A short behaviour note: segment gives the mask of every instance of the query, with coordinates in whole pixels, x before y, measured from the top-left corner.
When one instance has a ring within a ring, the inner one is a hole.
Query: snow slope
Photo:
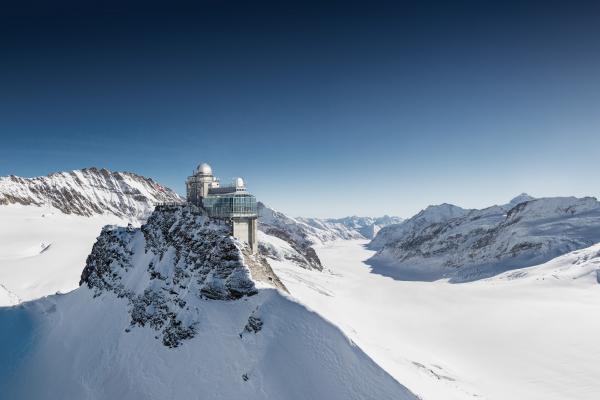
[[[337,325],[374,360],[424,400],[463,400],[475,398],[493,400],[519,399],[536,400],[594,400],[600,398],[600,385],[598,363],[600,348],[600,287],[596,280],[596,271],[600,268],[599,245],[569,253],[538,266],[515,270],[487,279],[456,285],[443,280],[432,282],[394,280],[371,272],[366,262],[375,252],[366,248],[364,240],[330,242],[316,247],[317,253],[328,268],[322,272],[298,269],[288,263],[275,261],[271,264],[293,296]]]
[[[95,245],[82,276],[82,287],[65,295],[56,295],[10,308],[0,308],[0,393],[11,399],[186,399],[199,398],[222,399],[416,399],[413,395],[379,367],[336,328],[317,314],[290,300],[277,291],[254,279],[257,271],[263,269],[261,256],[250,255],[246,246],[227,235],[225,227],[186,207],[163,207],[156,210],[141,229],[106,227]]]
[[[179,195],[147,178],[127,172],[111,172],[105,169],[90,168],[68,172],[55,173],[48,176],[28,179],[12,176],[0,178],[0,283],[11,296],[0,294],[0,306],[13,304],[15,300],[25,301],[60,292],[67,292],[77,287],[82,268],[95,240],[104,225],[113,224],[125,226],[129,223],[138,226],[149,214],[158,202],[181,202]]]
[[[0,304],[3,305],[15,305],[19,303],[20,299],[14,293],[7,289],[4,285],[0,284]]]
[[[480,210],[465,210],[455,206],[447,205],[430,207],[401,224],[382,229],[369,246],[378,253],[369,261],[374,271],[397,279],[408,280],[433,280],[447,278],[454,282],[463,282],[489,277],[514,268],[539,264],[565,253],[588,246],[600,241],[600,202],[591,197],[581,198],[567,197],[543,198],[519,202],[526,196],[522,196],[505,206],[494,206]]]
[[[509,282],[513,285],[518,284],[529,284],[542,281],[547,285],[561,287],[584,286],[593,286],[600,283],[600,243],[583,249],[574,251],[555,258],[545,263],[540,265],[512,270],[488,279],[490,283],[497,284],[501,282]]]
[[[68,215],[52,207],[40,206],[6,205],[0,207],[0,285],[2,285],[21,301],[27,301],[58,292],[67,292],[77,287],[83,267],[95,241],[103,226],[109,224],[127,224],[124,220],[113,215],[98,215],[87,217],[72,214]],[[0,296],[0,306],[14,304],[4,296]]]

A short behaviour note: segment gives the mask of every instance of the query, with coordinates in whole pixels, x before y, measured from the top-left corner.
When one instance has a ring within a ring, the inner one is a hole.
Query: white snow
[[[18,304],[21,300],[17,296],[5,287],[4,285],[0,284],[0,305],[7,305],[9,306]]]
[[[96,399],[123,398],[157,399],[168,398],[260,399],[351,398],[361,399],[412,398],[384,370],[425,400],[489,399],[592,400],[600,399],[600,244],[567,253],[540,265],[508,271],[491,278],[455,285],[443,280],[432,282],[401,281],[373,273],[365,261],[376,253],[366,248],[367,240],[330,240],[344,236],[345,225],[325,224],[318,220],[293,219],[272,210],[260,217],[289,233],[294,239],[314,245],[325,271],[302,269],[289,259],[298,253],[287,241],[260,232],[260,243],[272,250],[269,262],[295,299],[321,315],[312,313],[277,292],[260,285],[259,294],[240,301],[198,301],[192,314],[200,317],[197,335],[174,350],[162,345],[151,328],[129,328],[126,300],[105,294],[94,299],[87,288],[9,308],[2,307],[77,288],[85,261],[102,227],[108,224],[126,225],[127,219],[106,214],[87,217],[64,213],[50,206],[0,205],[0,395],[13,399],[58,398]],[[449,205],[430,207],[412,220],[410,229],[420,230],[427,225],[475,215],[472,226],[494,226],[500,220],[513,220],[531,243],[531,223],[538,223],[535,234],[557,240],[563,232],[587,228],[595,235],[598,205],[594,199],[562,199],[530,202],[507,215],[508,206],[495,206],[485,210],[465,210]],[[248,318],[258,307],[265,324],[260,334],[239,336]],[[408,225],[404,224],[384,229],[377,238],[396,239],[406,233]],[[148,281],[131,274],[128,282],[143,291]],[[560,253],[572,250],[575,246],[565,240],[566,245],[556,246]],[[523,194],[511,202],[512,206],[531,199]],[[320,315],[341,328],[350,341]],[[168,264],[173,254],[166,253],[163,260]],[[508,231],[506,242],[518,236]]]
[[[412,394],[370,359],[336,327],[274,289],[251,290],[240,278],[248,279],[248,271],[240,247],[231,247],[222,224],[209,223],[204,217],[179,210],[157,211],[144,227],[145,231],[125,229],[106,228],[87,265],[87,283],[67,294],[51,296],[9,308],[0,308],[0,393],[11,400],[52,399],[249,399],[330,399],[417,400]],[[229,289],[254,294],[237,299],[209,300],[199,288],[225,280]],[[192,325],[193,333],[171,347],[158,336]],[[261,327],[253,331],[245,329],[251,317],[261,320]]]
[[[0,295],[0,306],[15,304],[15,300],[20,301],[27,301],[58,292],[67,292],[77,288],[83,267],[93,245],[103,226],[109,224],[128,224],[122,219],[112,215],[98,215],[87,217],[76,215],[67,215],[52,207],[45,207],[14,205],[0,205],[0,283],[11,296]],[[4,290],[0,288],[0,293]]]
[[[322,272],[300,269],[287,262],[270,261],[273,267],[292,295],[336,324],[382,367],[425,400],[486,399],[594,400],[600,398],[600,339],[600,287],[594,275],[598,268],[599,245],[571,253],[540,266],[510,272],[490,279],[456,285],[446,281],[422,282],[400,281],[372,273],[364,262],[375,253],[365,248],[366,241],[338,241],[315,247],[326,269]]]
[[[383,228],[368,246],[379,251],[369,262],[377,273],[403,280],[432,280],[449,278],[454,282],[463,282],[486,278],[520,267],[537,265],[569,252],[587,247],[600,241],[600,203],[594,198],[557,197],[528,200],[525,195],[521,195],[517,205],[492,206],[481,210],[467,210],[448,205],[430,207],[401,224]]]

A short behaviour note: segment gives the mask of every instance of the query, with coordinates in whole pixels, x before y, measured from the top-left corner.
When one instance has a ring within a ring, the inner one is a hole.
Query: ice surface
[[[321,272],[300,269],[286,262],[272,261],[273,267],[293,296],[337,325],[375,361],[419,396],[426,400],[492,399],[562,400],[566,399],[593,400],[600,398],[599,362],[600,354],[600,287],[593,272],[598,269],[600,245],[572,252],[541,265],[511,271],[493,278],[457,285],[442,281],[431,282],[399,281],[371,272],[366,262],[375,252],[365,248],[366,241],[339,241],[317,246],[317,253],[327,268]]]

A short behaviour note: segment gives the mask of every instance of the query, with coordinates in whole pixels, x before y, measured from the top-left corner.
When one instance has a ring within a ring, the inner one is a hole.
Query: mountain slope
[[[487,279],[488,282],[496,284],[500,282],[513,285],[522,284],[543,283],[547,285],[560,286],[572,286],[580,288],[584,288],[600,284],[600,243],[588,247],[570,252],[539,265],[511,270]]]
[[[268,257],[274,259],[283,259],[290,260],[303,268],[320,270],[324,269],[312,246],[313,244],[322,240],[327,240],[326,237],[333,239],[334,235],[327,236],[325,231],[321,237],[317,231],[313,228],[265,205],[259,201],[258,206],[258,228],[262,233],[259,237],[259,252]]]
[[[65,214],[53,207],[13,204],[0,207],[0,283],[22,300],[27,301],[58,292],[67,292],[77,287],[82,269],[96,239],[105,225],[110,224],[127,225],[127,220],[108,214],[87,217],[73,214]],[[0,306],[11,304],[0,298]]]
[[[341,239],[349,240],[350,239],[373,239],[380,229],[386,226],[402,222],[402,219],[398,217],[392,217],[386,216],[374,218],[372,217],[362,217],[354,216],[334,219],[334,218],[325,219],[309,218],[298,218],[299,221],[303,222],[312,227],[318,229],[333,232]]]
[[[54,173],[44,177],[28,178],[23,178],[15,176],[0,177],[0,205],[15,204],[43,206],[51,206],[66,214],[89,216],[103,214],[111,214],[122,218],[141,219],[147,217],[157,203],[168,202],[182,202],[181,198],[174,192],[145,177],[127,172],[112,172],[106,169],[87,168],[68,172]]]
[[[296,399],[317,398],[340,399],[416,399],[413,395],[381,369],[332,325],[275,290],[255,278],[256,270],[266,271],[259,256],[250,255],[246,246],[227,235],[223,225],[185,207],[160,207],[140,229],[107,227],[101,234],[82,274],[82,287],[68,294],[50,297],[8,309],[0,309],[0,357],[3,361],[0,373],[0,392],[13,399],[74,398],[110,399],[114,398],[155,399],[173,398],[250,399]]]
[[[139,225],[152,211],[158,202],[182,202],[178,195],[149,179],[132,173],[111,172],[104,169],[90,168],[76,171],[57,173],[44,177],[28,179],[12,176],[0,178],[0,283],[13,295],[10,300],[5,296],[0,296],[0,306],[12,304],[16,295],[23,302],[58,292],[67,292],[77,287],[82,268],[95,240],[104,225],[113,224],[125,226],[129,223]]]
[[[260,237],[259,249],[262,254],[274,260],[290,260],[303,268],[320,270],[324,269],[313,247],[314,245],[336,240],[343,240],[371,238],[383,226],[400,222],[401,218],[385,216],[380,218],[362,217],[350,217],[338,219],[292,218],[264,204],[259,202],[258,206],[259,220],[259,230],[263,233]]]
[[[466,215],[470,211],[450,204],[445,203],[440,205],[429,206],[413,217],[404,221],[399,224],[395,224],[382,228],[369,244],[370,249],[379,249],[388,244],[424,227],[437,223],[442,223],[448,220]]]
[[[13,293],[4,286],[5,285],[0,284],[0,305],[15,305],[19,303],[20,299]]]
[[[431,207],[399,225],[382,229],[370,245],[377,253],[370,261],[374,271],[402,280],[432,280],[448,278],[453,282],[463,282],[492,276],[507,270],[542,263],[567,252],[589,246],[600,241],[600,203],[594,198],[542,198],[518,203],[512,202],[504,206],[494,206],[481,210],[466,210],[450,205]]]

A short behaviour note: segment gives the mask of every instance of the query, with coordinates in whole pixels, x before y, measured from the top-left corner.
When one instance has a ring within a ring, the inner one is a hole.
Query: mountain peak
[[[518,204],[532,200],[536,199],[535,198],[526,193],[523,192],[512,199],[510,200],[509,205],[513,205],[513,206]]]

